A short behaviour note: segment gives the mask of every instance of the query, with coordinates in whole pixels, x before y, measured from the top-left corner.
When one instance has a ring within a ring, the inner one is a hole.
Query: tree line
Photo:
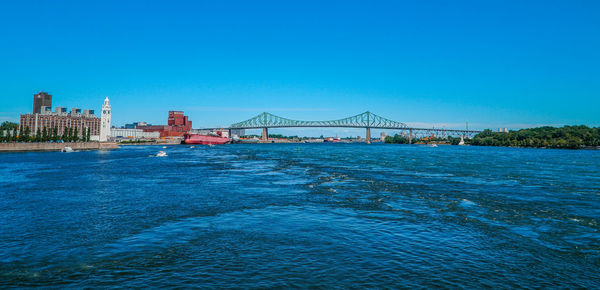
[[[487,129],[476,135],[471,139],[465,139],[465,144],[469,144],[479,146],[529,147],[536,148],[550,148],[573,149],[579,149],[588,146],[595,147],[600,145],[600,127],[589,127],[583,125],[579,126],[575,126],[553,127],[549,126],[516,130],[508,132],[497,132]],[[414,138],[411,143],[448,143],[456,146],[460,141],[460,137],[449,137],[445,138],[430,137],[420,139]],[[409,144],[407,136],[395,134],[397,135],[385,137],[385,143],[396,144]]]
[[[548,126],[511,131],[506,133],[502,132],[494,132],[488,129],[474,136],[471,145],[486,146],[529,147],[540,148],[553,148],[578,149],[587,146],[600,146],[600,127],[595,128],[583,125],[579,126],[552,127]]]
[[[415,144],[420,144],[439,143],[457,145],[460,143],[461,137],[456,137],[448,136],[444,138],[440,137],[412,138],[410,143]],[[409,144],[409,139],[403,135],[396,134],[393,136],[385,136],[384,142],[388,144]],[[464,139],[465,144],[469,144],[470,139]]]
[[[79,132],[77,127],[66,127],[63,133],[59,135],[57,127],[51,128],[43,127],[41,130],[39,127],[35,133],[28,127],[19,126],[15,123],[5,122],[0,127],[0,142],[76,142],[80,141],[89,143],[91,131],[90,129],[83,128],[83,132]]]

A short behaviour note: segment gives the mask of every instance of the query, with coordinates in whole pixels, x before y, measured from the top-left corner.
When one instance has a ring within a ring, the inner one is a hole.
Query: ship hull
[[[190,144],[211,145],[216,145],[229,143],[230,139],[228,138],[217,136],[202,135],[194,134],[186,134],[184,137],[183,143],[186,144]]]

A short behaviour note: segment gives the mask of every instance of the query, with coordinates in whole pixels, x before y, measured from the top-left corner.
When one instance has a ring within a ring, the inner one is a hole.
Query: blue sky
[[[33,94],[43,89],[53,95],[55,106],[100,109],[105,95],[110,97],[113,108],[113,123],[118,125],[138,121],[165,124],[168,110],[184,110],[196,127],[229,125],[266,111],[290,118],[308,120],[336,119],[368,111],[398,121],[425,126],[463,127],[467,120],[473,128],[519,127],[572,124],[600,126],[600,1],[201,1],[3,1],[0,5],[0,120],[18,120],[19,114],[31,111]]]

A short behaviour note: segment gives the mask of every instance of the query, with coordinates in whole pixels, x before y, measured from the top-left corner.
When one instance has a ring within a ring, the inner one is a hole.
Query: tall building
[[[69,114],[66,107],[56,107],[54,112],[51,111],[52,99],[51,95],[42,92],[33,96],[34,112],[38,106],[38,113],[26,114],[21,114],[20,122],[24,129],[29,127],[33,136],[39,131],[43,132],[45,128],[47,133],[52,135],[56,129],[58,135],[62,136],[67,128],[77,129],[77,135],[83,138],[83,131],[89,131],[92,140],[98,140],[100,133],[100,125],[101,119],[94,116],[94,110],[85,110],[82,115],[81,109],[73,108]],[[109,119],[109,129],[110,127],[110,117]]]
[[[33,109],[32,113],[34,114],[39,113],[37,114],[41,113],[41,110],[42,106],[45,106],[51,109],[52,105],[52,95],[49,94],[45,92],[41,92],[37,94],[34,94],[33,103]]]
[[[34,105],[34,112],[38,106],[38,113],[24,114],[20,115],[20,124],[25,128],[30,128],[32,136],[36,134],[38,130],[42,132],[46,129],[47,134],[53,134],[55,129],[58,135],[62,136],[67,128],[77,129],[78,136],[83,138],[83,131],[89,131],[92,139],[98,140],[100,133],[101,119],[94,116],[94,110],[84,110],[84,114],[81,113],[81,109],[73,108],[69,114],[66,107],[56,107],[54,112],[51,111],[51,95],[44,93],[35,94],[33,99]]]
[[[188,121],[188,116],[185,116],[183,111],[169,111],[168,121],[168,125],[171,126],[181,127],[182,131],[187,131],[191,130],[192,126],[192,125],[191,121]]]
[[[110,106],[108,97],[106,97],[105,101],[104,99],[104,104],[102,108],[101,123],[99,141],[103,142],[107,141],[110,136],[111,124],[111,108]]]

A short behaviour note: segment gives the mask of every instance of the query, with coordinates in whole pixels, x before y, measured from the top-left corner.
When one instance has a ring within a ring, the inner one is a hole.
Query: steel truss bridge
[[[282,117],[266,112],[260,114],[247,120],[233,124],[228,129],[262,129],[262,140],[268,140],[268,128],[316,127],[332,127],[355,128],[365,128],[367,142],[370,142],[370,129],[383,129],[400,130],[411,140],[419,133],[423,136],[429,136],[433,135],[438,136],[460,136],[469,137],[475,133],[479,133],[480,131],[469,130],[468,127],[464,130],[458,129],[432,128],[419,128],[411,127],[403,123],[391,120],[377,115],[368,111],[363,113],[341,119],[325,121],[308,121],[294,120]]]

